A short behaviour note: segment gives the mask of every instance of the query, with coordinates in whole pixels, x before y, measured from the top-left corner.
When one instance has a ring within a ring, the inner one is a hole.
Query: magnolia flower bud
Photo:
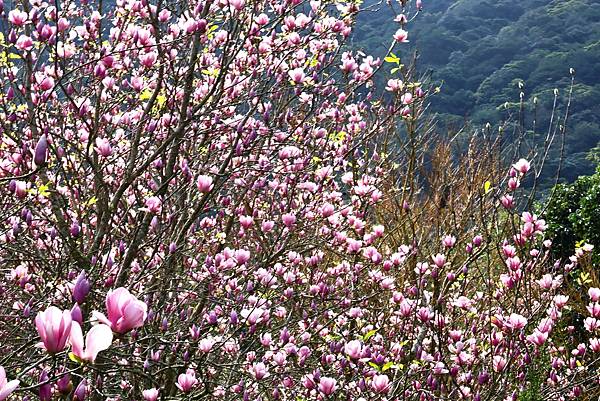
[[[46,370],[42,370],[41,374],[40,374],[38,382],[41,384],[39,388],[39,397],[40,401],[50,401],[52,397],[52,386],[50,383],[46,383],[47,382],[49,378],[47,373]]]
[[[68,394],[72,391],[73,387],[73,384],[72,384],[70,375],[68,373],[63,376],[57,381],[57,387],[58,391],[62,394]]]
[[[78,223],[74,221],[70,228],[70,233],[73,237],[77,237],[79,235],[80,231],[80,227]]]
[[[73,401],[83,401],[86,399],[87,395],[87,380],[83,379],[79,384],[75,390],[73,396]]]
[[[90,290],[90,285],[89,281],[86,276],[85,271],[82,271],[79,275],[75,283],[73,290],[73,299],[79,304],[83,303],[86,297]]]
[[[78,322],[80,325],[83,324],[83,318],[81,309],[79,306],[79,304],[75,304],[71,310],[71,319],[74,321]]]

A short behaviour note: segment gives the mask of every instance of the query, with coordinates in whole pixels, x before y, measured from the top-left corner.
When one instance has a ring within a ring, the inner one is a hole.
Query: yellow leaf
[[[37,187],[38,194],[43,197],[47,197],[49,194],[49,187],[48,185],[42,184]]]
[[[97,198],[94,196],[88,200],[87,205],[90,206],[91,206],[97,203]]]
[[[152,92],[148,89],[146,88],[141,92],[139,96],[140,100],[148,100],[151,98],[152,94]]]
[[[69,352],[68,356],[71,361],[81,364],[83,363],[83,361],[77,357],[74,353],[70,352]]]
[[[484,190],[485,194],[488,194],[491,190],[491,183],[490,181],[486,181],[484,184]]]
[[[400,61],[400,59],[392,53],[391,52],[390,56],[385,57],[384,60],[385,61],[389,63],[393,63],[398,64]]]

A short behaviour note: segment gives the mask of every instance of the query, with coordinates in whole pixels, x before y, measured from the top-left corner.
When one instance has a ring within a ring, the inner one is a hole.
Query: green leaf
[[[390,63],[399,64],[400,60],[397,56],[392,53],[390,53],[390,55],[384,58],[384,61]]]
[[[381,368],[378,366],[380,365],[378,365],[373,362],[368,362],[368,365],[371,366],[371,367],[379,372],[381,372]]]
[[[49,186],[44,184],[37,186],[37,188],[38,194],[43,197],[48,197],[50,193],[49,192]]]
[[[382,368],[381,371],[384,372],[395,366],[394,362],[390,362],[392,361],[385,363]]]
[[[148,100],[151,98],[152,94],[152,92],[147,88],[140,93],[139,98],[139,99],[143,101],[144,100]]]
[[[369,339],[379,331],[379,329],[373,329],[366,333],[363,337],[363,341],[367,342]]]

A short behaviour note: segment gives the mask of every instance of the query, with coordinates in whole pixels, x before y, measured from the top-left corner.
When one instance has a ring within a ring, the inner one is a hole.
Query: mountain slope
[[[433,80],[442,84],[442,92],[432,99],[432,110],[440,114],[440,121],[461,124],[466,118],[476,124],[496,123],[504,119],[508,112],[502,107],[506,102],[519,102],[519,82],[524,85],[525,100],[538,96],[539,120],[550,115],[554,89],[558,88],[563,102],[571,80],[569,69],[575,69],[574,96],[567,133],[564,178],[571,181],[579,175],[593,173],[593,163],[585,158],[591,148],[596,147],[600,139],[600,3],[595,0],[523,0],[519,2],[504,0],[432,0],[424,2],[425,9],[409,27],[411,48],[419,51],[419,69],[424,72],[430,69]],[[393,20],[393,12],[384,5],[376,12],[365,12],[360,18],[354,41],[355,46],[373,49],[381,56],[385,51],[383,38],[390,37],[397,27]],[[403,56],[408,56],[409,50],[405,47]],[[365,8],[374,3],[365,2]],[[556,157],[549,162],[556,164]]]

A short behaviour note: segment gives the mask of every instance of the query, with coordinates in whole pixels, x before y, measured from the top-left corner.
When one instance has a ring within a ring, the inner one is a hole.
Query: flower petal
[[[76,355],[80,359],[84,359],[84,353],[83,346],[84,348],[82,330],[78,322],[73,321],[71,326],[70,339],[69,341],[72,347],[72,351],[74,355]]]
[[[2,401],[6,399],[18,386],[20,382],[19,380],[12,380],[0,389],[0,401]]]
[[[113,338],[112,331],[110,327],[104,324],[100,324],[92,327],[86,336],[86,357],[85,359],[91,362],[94,362],[99,352],[107,349],[111,346]]]

